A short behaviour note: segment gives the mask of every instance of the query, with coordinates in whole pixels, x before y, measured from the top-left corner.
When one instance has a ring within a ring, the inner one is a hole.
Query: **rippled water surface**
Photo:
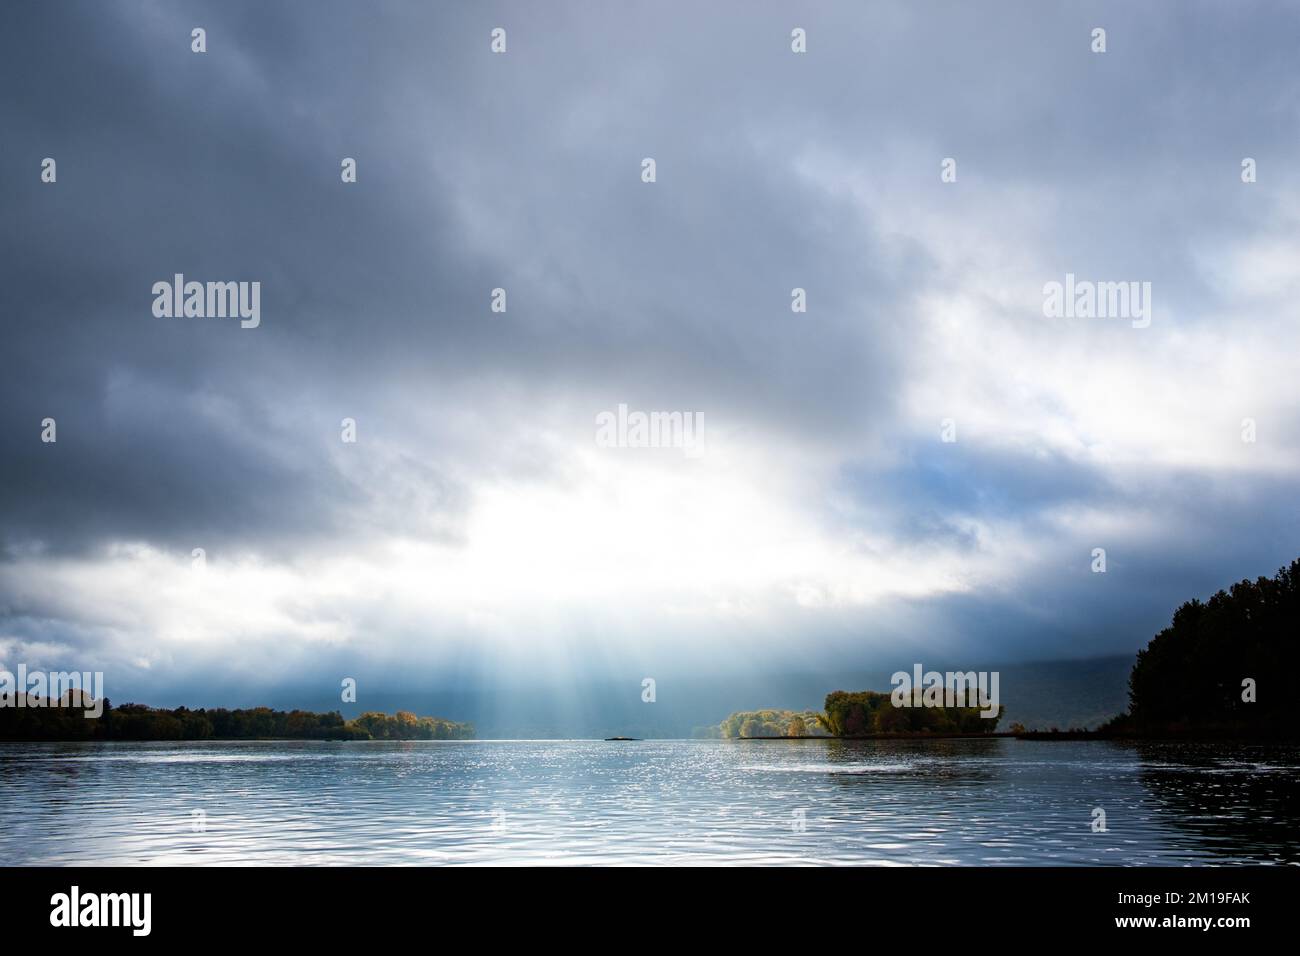
[[[1095,864],[1136,865],[1196,863],[1300,862],[1294,836],[1300,817],[1300,753],[1296,748],[1078,742],[1044,743],[999,739],[919,742],[761,741],[512,741],[391,743],[235,742],[124,744],[0,744],[0,864],[278,864],[611,863]],[[1106,832],[1094,832],[1095,807],[1105,812]]]

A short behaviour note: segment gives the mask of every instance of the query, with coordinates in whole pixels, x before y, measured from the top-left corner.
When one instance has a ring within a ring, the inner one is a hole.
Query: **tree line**
[[[338,712],[318,713],[301,710],[281,711],[266,707],[242,709],[154,708],[132,702],[115,708],[106,698],[102,715],[97,720],[84,717],[81,709],[73,707],[0,707],[0,740],[53,741],[100,740],[147,741],[225,739],[390,740],[449,740],[474,739],[474,725],[400,711],[392,715],[372,711],[348,721]]]
[[[833,691],[825,697],[824,712],[780,710],[744,711],[733,713],[720,723],[718,736],[729,739],[763,737],[833,736],[851,737],[878,734],[981,734],[994,732],[1004,708],[999,708],[998,717],[983,718],[978,707],[925,707],[918,689],[913,707],[893,707],[890,693],[870,691],[851,692]]]
[[[829,735],[821,721],[821,715],[811,711],[769,710],[735,712],[720,723],[718,736],[725,738],[824,736]]]
[[[834,691],[827,695],[824,704],[824,723],[833,735],[849,737],[876,734],[981,734],[994,732],[1005,708],[1000,706],[996,716],[982,717],[980,707],[941,706],[924,706],[920,688],[913,691],[913,707],[894,707],[891,693],[871,691],[850,692]]]
[[[1203,601],[1192,599],[1176,609],[1170,625],[1159,632],[1138,655],[1129,679],[1129,711],[1103,727],[1101,733],[1143,735],[1223,734],[1249,736],[1295,735],[1295,730],[1284,712],[1290,705],[1289,683],[1300,665],[1300,562],[1299,558],[1270,578],[1241,581]]]

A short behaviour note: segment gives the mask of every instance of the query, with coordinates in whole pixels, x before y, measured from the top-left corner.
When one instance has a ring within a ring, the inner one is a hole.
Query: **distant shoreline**
[[[922,740],[985,739],[1008,739],[1055,742],[1078,741],[1130,741],[1134,742],[1155,741],[1210,742],[1284,742],[1296,740],[1300,733],[1252,734],[1237,732],[1170,732],[1145,734],[1079,730],[1067,731],[1046,731],[1000,732],[977,734],[951,734],[899,733],[837,736],[829,735],[767,736],[720,738],[738,741],[824,740],[829,741],[860,740]]]
[[[140,742],[223,740],[462,740],[477,737],[473,725],[399,710],[393,715],[370,710],[349,721],[338,711],[319,713],[304,710],[280,711],[269,707],[194,709],[183,706],[168,710],[130,702],[115,708],[107,698],[95,701],[100,713],[88,717],[86,713],[92,698],[73,689],[55,699],[22,693],[12,704],[0,697],[0,741],[17,742],[135,741]]]
[[[948,734],[926,733],[882,733],[863,735],[804,735],[742,736],[718,739],[775,741],[780,740],[923,740],[1005,738],[1022,736],[1011,732]]]

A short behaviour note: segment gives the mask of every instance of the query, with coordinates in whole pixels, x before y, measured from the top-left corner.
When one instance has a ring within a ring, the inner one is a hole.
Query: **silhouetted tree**
[[[1261,577],[1254,582],[1244,580],[1204,601],[1190,600],[1175,611],[1170,626],[1159,632],[1138,656],[1129,678],[1129,712],[1103,729],[1141,734],[1226,733],[1254,735],[1295,734],[1294,727],[1284,718],[1290,695],[1287,684],[1300,664],[1300,562],[1299,558],[1270,578]]]

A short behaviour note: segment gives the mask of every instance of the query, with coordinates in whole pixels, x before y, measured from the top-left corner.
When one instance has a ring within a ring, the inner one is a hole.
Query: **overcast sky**
[[[0,15],[0,665],[104,670],[110,697],[162,701],[192,686],[303,687],[362,673],[375,689],[598,678],[759,675],[910,659],[968,665],[1133,652],[1185,601],[1299,556],[1300,357],[1300,10],[1287,3],[311,3],[6,3]],[[173,277],[261,282],[261,326],[220,318],[155,318],[151,287]],[[1151,283],[1152,320],[1045,317],[1043,286],[1066,277]],[[600,446],[595,417],[619,406],[702,415],[704,453]],[[341,182],[342,158],[357,160],[357,183]],[[207,53],[191,52],[192,28],[205,28]],[[807,30],[807,53],[791,52],[793,28]],[[490,50],[492,28],[506,29],[506,53]],[[43,158],[57,160],[57,182],[41,182]],[[1256,160],[1258,182],[1242,183],[1244,157]],[[506,312],[490,310],[492,289],[507,290]],[[806,289],[807,312],[791,311],[793,288]],[[42,419],[56,419],[57,442],[42,442]],[[357,442],[341,440],[342,419],[357,421]],[[1094,27],[1106,29],[1106,53],[1092,52]]]

